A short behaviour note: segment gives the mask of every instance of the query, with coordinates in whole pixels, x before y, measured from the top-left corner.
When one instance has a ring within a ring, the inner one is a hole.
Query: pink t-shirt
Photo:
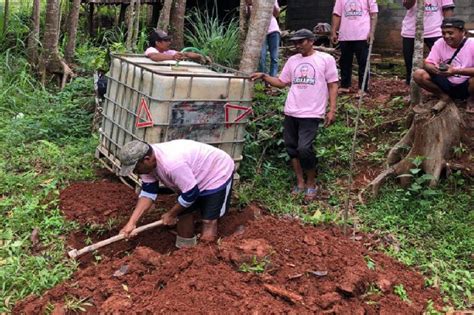
[[[279,32],[280,34],[280,29],[277,20],[273,14],[272,15],[269,27],[267,34],[268,34],[275,32]],[[274,8],[275,7],[279,9],[280,8],[277,0],[275,0]]]
[[[332,13],[341,17],[341,22],[339,30],[339,40],[342,41],[367,40],[370,30],[370,13],[378,13],[378,6],[375,0],[336,0],[336,2]]]
[[[301,118],[324,118],[328,99],[328,88],[326,84],[339,81],[335,59],[331,55],[318,51],[309,56],[304,57],[300,54],[296,54],[288,59],[279,77],[282,82],[291,85],[285,104],[284,113],[289,116]]]
[[[426,62],[433,64],[437,66],[442,62],[447,63],[452,57],[456,50],[448,45],[442,37],[436,41],[431,50],[430,53],[426,59]],[[465,43],[454,59],[451,64],[455,68],[469,68],[474,67],[474,39],[469,38]],[[454,76],[449,76],[448,80],[454,84],[460,84],[469,79],[471,77],[467,76],[456,75]]]
[[[156,53],[160,53],[155,47],[148,47],[145,52],[144,51],[145,56],[149,57],[152,54]],[[168,50],[163,52],[160,52],[163,54],[172,56],[176,54],[178,52],[175,50],[170,50],[172,49]]]
[[[234,169],[234,162],[230,156],[225,152],[210,145],[190,140],[175,140],[151,145],[157,159],[157,167],[151,174],[139,175],[143,183],[152,183],[160,180],[164,185],[178,193],[188,192],[197,185],[201,192],[218,188],[222,186],[229,180],[233,173]]]
[[[424,25],[424,37],[427,38],[439,37],[442,36],[441,28],[441,24],[443,19],[443,8],[450,7],[454,7],[453,0],[425,0]],[[402,24],[402,28],[401,33],[402,37],[409,38],[415,38],[417,5],[415,2],[415,5],[407,11]]]

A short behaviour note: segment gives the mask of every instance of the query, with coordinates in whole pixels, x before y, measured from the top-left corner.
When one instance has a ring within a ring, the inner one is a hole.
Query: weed
[[[93,306],[93,304],[89,302],[87,302],[88,298],[76,298],[78,297],[67,295],[64,299],[64,307],[67,311],[76,312],[86,312],[86,308],[90,306]]]
[[[402,301],[406,302],[410,302],[408,295],[403,285],[404,284],[394,285],[393,290],[394,294],[396,294]]]
[[[366,262],[367,266],[369,270],[375,270],[376,268],[376,266],[375,262],[370,256],[366,255],[365,257],[364,255],[364,258]]]
[[[422,314],[425,315],[442,315],[443,313],[436,310],[435,305],[434,307],[434,302],[432,300],[428,300],[426,308],[424,313]]]
[[[239,267],[239,271],[241,272],[248,273],[261,273],[265,272],[266,268],[266,267],[269,263],[269,261],[267,257],[265,257],[261,260],[259,261],[256,256],[253,256],[252,261],[249,263],[244,263]]]

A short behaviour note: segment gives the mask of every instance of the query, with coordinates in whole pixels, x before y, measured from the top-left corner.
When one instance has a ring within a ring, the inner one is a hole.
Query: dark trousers
[[[366,40],[359,40],[357,41],[341,41],[340,44],[341,53],[340,60],[341,84],[341,88],[349,88],[351,85],[353,59],[354,53],[355,55],[359,66],[358,73],[358,86],[360,90],[362,86],[365,68],[367,63],[368,51],[369,46]],[[367,91],[369,78],[368,76],[364,91]]]
[[[319,125],[323,120],[319,118],[298,118],[285,115],[284,122],[284,129],[283,133],[285,146],[290,158],[298,158],[301,164],[301,167],[305,170],[315,169],[317,161],[313,147],[313,143],[317,133]]]
[[[411,74],[413,65],[414,43],[414,38],[408,38],[402,37],[403,50],[403,54],[405,63],[406,71],[406,84],[410,84],[411,78]],[[436,37],[432,38],[424,38],[424,42],[425,44],[428,48],[430,51],[434,43],[441,37]]]

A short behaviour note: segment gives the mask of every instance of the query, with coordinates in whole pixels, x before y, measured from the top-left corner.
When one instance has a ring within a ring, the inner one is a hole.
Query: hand
[[[133,233],[132,235],[132,231],[136,228],[136,224],[131,222],[129,222],[120,230],[120,234],[122,234],[126,236],[126,238],[132,237],[137,235],[135,234],[137,233]]]
[[[263,78],[265,75],[265,73],[259,72],[255,72],[257,73],[253,73],[250,75],[250,79],[253,81],[260,79],[264,79]]]
[[[369,33],[368,37],[367,38],[367,43],[369,44],[373,43],[374,39],[374,35],[373,33]]]
[[[167,212],[162,215],[161,220],[162,220],[164,225],[174,225],[178,222],[177,217],[175,214],[168,212]]]
[[[178,52],[174,55],[173,54],[173,59],[179,61],[184,59],[185,57],[186,56],[182,53]]]
[[[338,42],[338,37],[337,33],[331,33],[331,41],[333,45],[336,45]]]
[[[333,111],[329,111],[326,115],[324,126],[325,127],[327,127],[333,123],[335,119],[335,112]]]
[[[440,75],[443,76],[447,77],[452,76],[453,76],[457,73],[455,73],[455,69],[452,65],[448,65],[448,69],[445,71],[439,71]]]

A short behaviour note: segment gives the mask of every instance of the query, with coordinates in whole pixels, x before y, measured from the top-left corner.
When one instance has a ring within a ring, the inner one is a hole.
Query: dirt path
[[[347,239],[337,227],[315,227],[303,225],[298,220],[277,218],[263,213],[258,207],[252,205],[240,211],[234,210],[220,223],[220,241],[214,245],[201,244],[193,249],[174,250],[174,236],[169,229],[159,228],[148,232],[130,241],[117,243],[97,253],[81,258],[80,268],[71,279],[48,291],[42,297],[32,296],[16,304],[14,313],[43,313],[48,310],[57,314],[71,312],[77,304],[92,314],[100,312],[113,313],[219,313],[223,312],[264,314],[269,313],[387,314],[421,314],[429,299],[441,306],[441,297],[435,289],[425,288],[423,276],[382,254],[369,251],[363,244],[365,240],[355,241]],[[107,181],[73,184],[61,194],[61,204],[66,216],[89,224],[69,238],[70,246],[83,247],[87,238],[94,241],[116,234],[128,217],[135,201],[134,193],[123,185]],[[144,223],[157,219],[162,211],[173,204],[176,196],[160,196],[156,209],[147,214]],[[113,218],[114,227],[108,231],[90,231],[91,222],[101,223],[109,222]],[[394,287],[402,285],[409,301],[403,301],[394,292]]]

